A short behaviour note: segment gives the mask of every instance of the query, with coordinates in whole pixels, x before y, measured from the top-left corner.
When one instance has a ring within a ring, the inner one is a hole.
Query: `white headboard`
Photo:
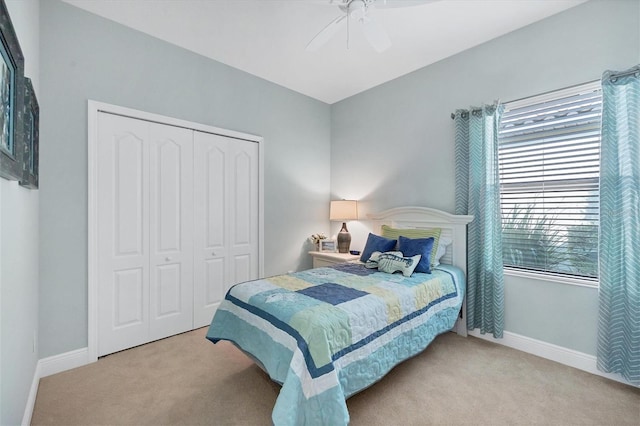
[[[410,206],[394,208],[375,214],[367,214],[368,218],[372,220],[374,232],[379,235],[381,234],[381,226],[386,225],[396,228],[442,228],[441,236],[449,236],[453,242],[447,249],[445,256],[441,259],[441,263],[451,264],[463,270],[466,276],[467,258],[467,246],[466,242],[467,232],[467,224],[473,220],[473,216],[467,215],[455,215],[431,208]],[[456,326],[457,333],[466,336],[466,325],[463,317]],[[464,315],[466,307],[466,299],[462,311]]]
[[[465,215],[455,215],[435,209],[423,207],[398,207],[375,214],[369,214],[368,218],[373,221],[374,232],[380,234],[381,226],[386,225],[397,228],[442,228],[441,236],[446,236],[451,238],[453,242],[447,249],[445,256],[441,260],[442,263],[451,264],[460,268],[466,273],[466,225],[473,220],[473,216]]]

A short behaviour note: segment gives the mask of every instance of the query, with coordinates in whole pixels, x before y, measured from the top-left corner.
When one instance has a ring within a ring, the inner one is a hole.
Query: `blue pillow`
[[[404,257],[411,257],[416,255],[420,255],[422,256],[414,272],[431,273],[430,266],[431,253],[434,243],[434,237],[413,239],[402,236],[399,236],[399,244],[398,251],[402,252]]]
[[[378,251],[383,253],[386,252],[391,251],[395,248],[396,244],[396,239],[389,239],[370,233],[369,233],[365,247],[363,251],[360,260],[365,263],[370,257],[373,252]]]

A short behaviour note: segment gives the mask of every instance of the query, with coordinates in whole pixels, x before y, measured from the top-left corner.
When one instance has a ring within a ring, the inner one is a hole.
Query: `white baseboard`
[[[89,353],[88,348],[83,348],[49,357],[39,360],[40,372],[40,377],[44,377],[85,365],[89,363]]]
[[[51,375],[85,365],[90,363],[88,347],[38,360],[36,367],[32,383],[26,405],[22,421],[22,426],[26,426],[30,425],[39,385],[40,378],[46,377]]]
[[[550,360],[625,384],[636,387],[617,374],[605,373],[597,369],[597,360],[595,356],[542,341],[507,331],[503,332],[503,339],[496,339],[492,335],[482,334],[476,329],[468,331],[468,335],[499,344]]]
[[[21,425],[26,426],[30,425],[37,394],[39,384],[40,374],[40,361],[36,365],[32,382],[28,397],[25,408]]]

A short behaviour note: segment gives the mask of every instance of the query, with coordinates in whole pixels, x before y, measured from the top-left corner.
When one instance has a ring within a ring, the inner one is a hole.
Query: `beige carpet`
[[[527,354],[472,337],[464,338],[448,333],[438,337],[426,351],[398,366],[378,383],[347,401],[352,425],[505,424],[576,425],[640,425],[640,390]],[[268,425],[279,387],[243,354],[226,342],[214,345],[205,340],[206,327],[106,357],[93,364],[41,379],[31,424],[80,425]]]

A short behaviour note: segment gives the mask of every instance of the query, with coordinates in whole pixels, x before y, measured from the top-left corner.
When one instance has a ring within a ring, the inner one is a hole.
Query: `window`
[[[505,104],[499,132],[499,167],[501,183],[501,207],[503,226],[503,249],[504,265],[511,268],[597,280],[598,269],[599,169],[601,106],[601,90],[599,81]]]

